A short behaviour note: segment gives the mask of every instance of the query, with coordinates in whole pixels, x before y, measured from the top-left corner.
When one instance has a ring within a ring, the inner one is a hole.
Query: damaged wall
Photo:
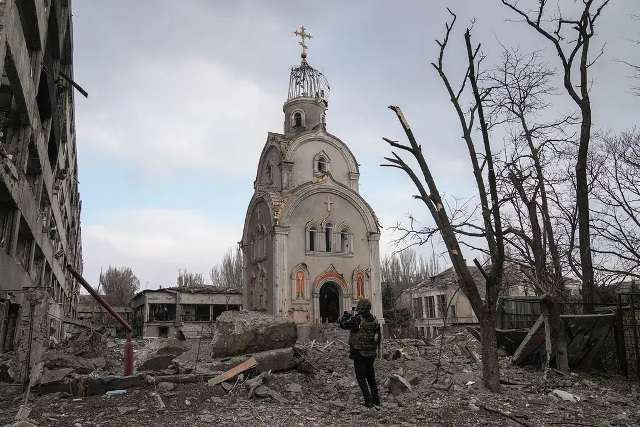
[[[0,67],[2,71],[0,82],[0,305],[9,303],[9,310],[0,310],[0,352],[16,351],[19,363],[17,380],[21,381],[27,371],[28,361],[35,362],[41,348],[51,340],[59,340],[64,336],[63,323],[65,318],[75,318],[78,299],[78,286],[65,270],[68,263],[82,272],[82,257],[80,219],[81,203],[78,191],[78,172],[74,118],[74,89],[62,75],[73,78],[73,42],[70,1],[6,0],[0,3]],[[30,357],[24,352],[31,348]]]

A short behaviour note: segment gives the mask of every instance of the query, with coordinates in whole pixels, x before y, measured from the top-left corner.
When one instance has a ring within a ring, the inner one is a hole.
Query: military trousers
[[[375,377],[374,364],[375,358],[356,357],[354,360],[354,368],[357,381],[362,391],[365,403],[366,404],[372,404],[379,405],[380,402],[377,385]]]

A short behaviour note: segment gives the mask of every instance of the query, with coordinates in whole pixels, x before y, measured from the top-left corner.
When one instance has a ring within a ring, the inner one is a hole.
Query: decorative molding
[[[344,276],[338,272],[332,263],[327,270],[316,277],[313,284],[313,289],[318,291],[323,284],[328,281],[333,281],[343,288],[343,292],[349,292],[350,294],[350,289],[344,278]]]

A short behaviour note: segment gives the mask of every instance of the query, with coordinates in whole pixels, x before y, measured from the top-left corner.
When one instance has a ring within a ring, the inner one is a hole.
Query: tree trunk
[[[584,314],[593,313],[594,293],[594,281],[591,249],[590,244],[590,224],[589,201],[589,193],[587,171],[587,158],[590,135],[591,117],[590,111],[587,113],[583,112],[583,121],[581,131],[580,144],[576,166],[576,197],[578,221],[579,243],[580,256],[582,280],[582,297],[584,305]]]
[[[493,392],[500,392],[500,377],[497,353],[496,318],[496,313],[495,306],[488,307],[486,304],[481,311],[480,325],[482,364],[483,378],[484,386],[489,390]]]
[[[553,363],[557,369],[563,372],[568,372],[569,368],[567,344],[566,336],[563,322],[560,316],[560,309],[556,299],[549,295],[545,295],[542,300],[542,311],[545,321],[546,334],[548,334],[549,340],[549,344],[547,350],[547,361]],[[549,367],[552,363],[548,363]]]

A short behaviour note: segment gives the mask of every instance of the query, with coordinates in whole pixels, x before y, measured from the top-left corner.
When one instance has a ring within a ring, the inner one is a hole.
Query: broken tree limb
[[[230,379],[241,373],[253,368],[256,366],[256,360],[253,356],[247,360],[232,368],[220,375],[208,381],[208,385],[214,386]]]
[[[185,383],[196,383],[205,381],[210,379],[216,377],[216,374],[179,374],[177,375],[149,376],[152,380],[152,381],[157,383],[162,382]]]

